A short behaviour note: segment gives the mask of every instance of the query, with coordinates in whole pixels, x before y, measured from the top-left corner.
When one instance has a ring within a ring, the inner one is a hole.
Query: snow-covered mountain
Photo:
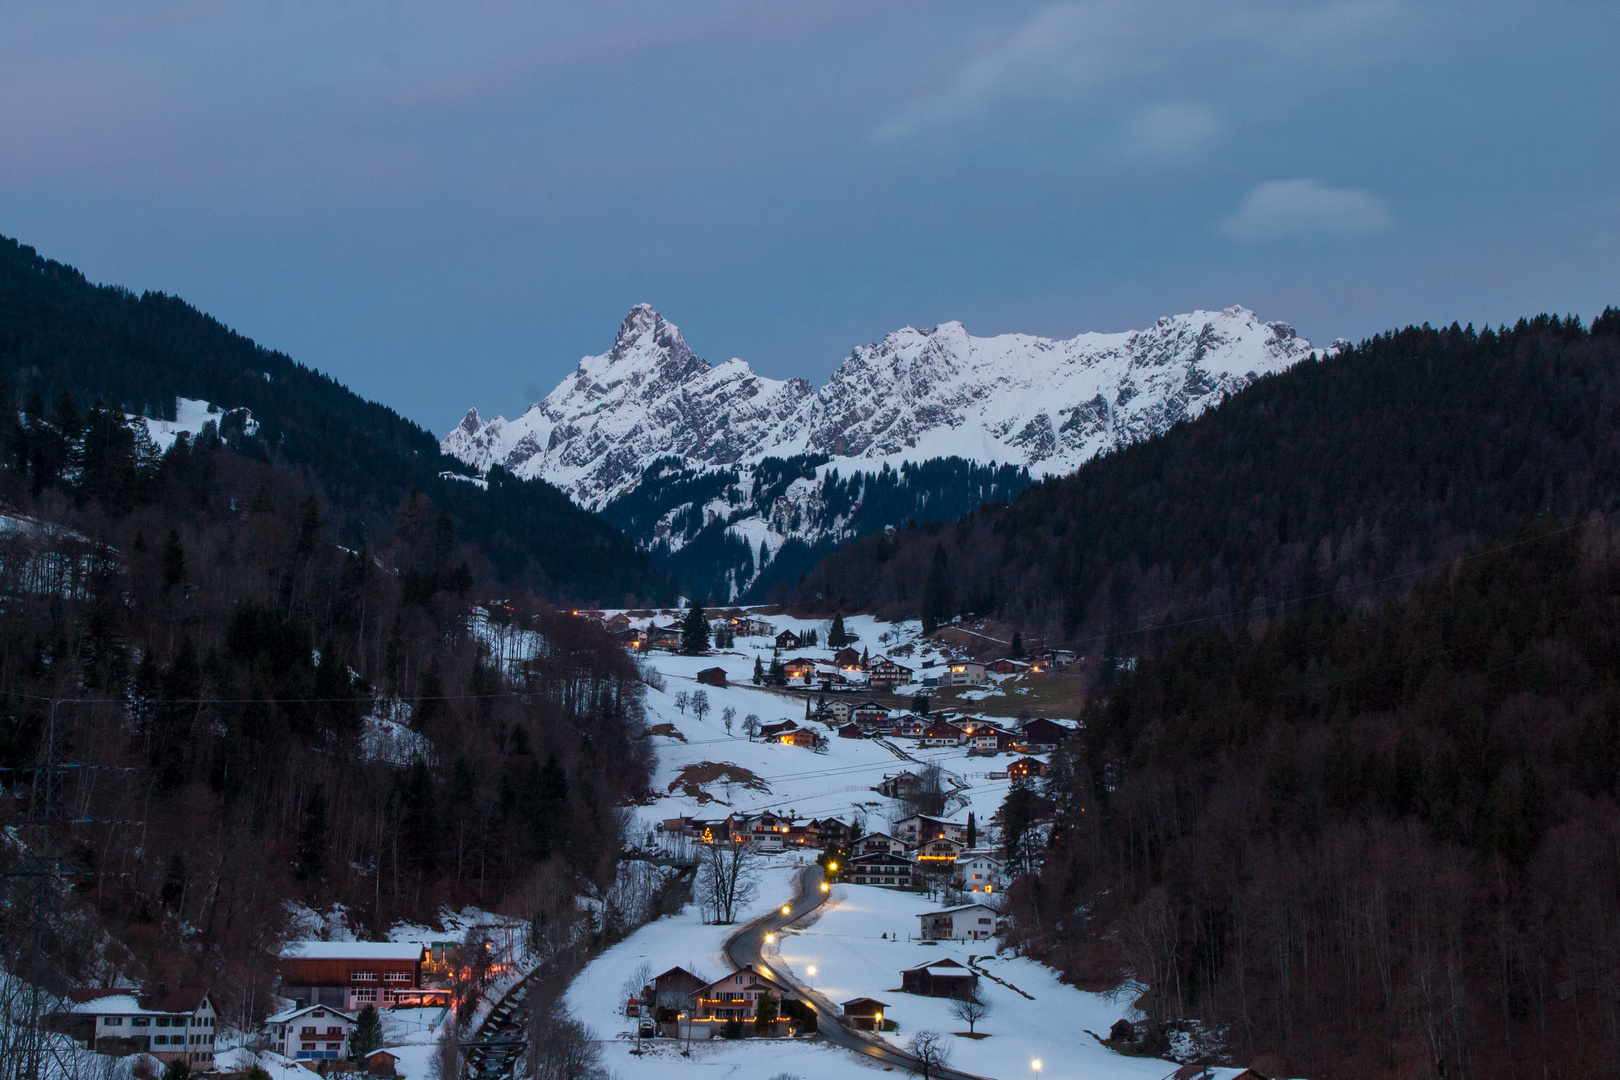
[[[1164,317],[1146,330],[1054,340],[1017,333],[977,339],[956,321],[929,328],[906,327],[850,353],[824,386],[762,377],[740,358],[713,365],[691,353],[678,329],[646,304],[629,312],[610,351],[587,358],[544,399],[516,418],[483,420],[475,408],[443,439],[442,450],[484,473],[496,463],[522,478],[544,478],[590,509],[603,510],[652,479],[669,475],[670,458],[678,459],[683,478],[720,469],[739,477],[676,537],[675,516],[693,507],[675,506],[637,542],[672,550],[721,517],[734,536],[774,552],[789,537],[772,520],[807,522],[799,504],[814,496],[815,480],[803,479],[774,506],[754,505],[753,467],[765,459],[813,455],[822,477],[834,467],[844,476],[950,457],[1025,467],[1035,476],[1067,473],[1098,454],[1154,435],[1196,416],[1261,375],[1279,372],[1313,355],[1312,347],[1285,323],[1265,322],[1243,307]],[[824,520],[797,537],[812,545],[838,527]]]

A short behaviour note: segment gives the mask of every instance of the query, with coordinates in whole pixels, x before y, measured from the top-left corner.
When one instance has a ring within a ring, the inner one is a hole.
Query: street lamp
[[[765,937],[765,942],[768,944],[774,943],[775,939],[775,933],[767,933]]]
[[[781,914],[785,916],[789,914],[791,909],[790,905],[783,905],[781,909]]]
[[[1031,1063],[1032,1070],[1038,1075],[1042,1067],[1042,1063],[1040,1059],[1034,1059]]]
[[[808,967],[807,971],[810,981],[811,986],[813,989],[813,980],[816,974],[817,968],[813,965]]]

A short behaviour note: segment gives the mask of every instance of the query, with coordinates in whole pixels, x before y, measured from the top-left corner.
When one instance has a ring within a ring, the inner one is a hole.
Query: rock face
[[[746,466],[764,457],[814,453],[849,460],[843,471],[951,456],[1027,466],[1036,476],[1066,473],[1103,451],[1154,435],[1195,416],[1262,375],[1279,372],[1314,354],[1286,323],[1266,323],[1242,307],[1161,318],[1147,330],[1055,340],[1017,334],[975,339],[956,321],[928,329],[907,327],[852,352],[819,391],[802,379],[777,380],[761,377],[739,358],[715,366],[692,354],[678,330],[649,306],[640,304],[628,314],[610,351],[587,359],[549,395],[518,418],[483,421],[475,408],[443,439],[443,450],[482,472],[498,463],[520,477],[546,479],[589,508],[600,509],[635,486],[649,463],[674,456],[687,468]]]

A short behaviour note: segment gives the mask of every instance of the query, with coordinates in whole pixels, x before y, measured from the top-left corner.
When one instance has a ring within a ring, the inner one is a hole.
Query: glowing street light
[[[767,933],[765,937],[765,941],[767,944],[774,943],[775,939],[775,933]]]
[[[836,872],[838,868],[838,865],[836,861],[829,862],[828,868],[829,872]]]
[[[830,889],[830,885],[826,882],[822,882],[819,889],[823,892],[828,892]]]
[[[785,916],[789,914],[791,909],[790,905],[783,905],[781,909],[781,914]]]
[[[817,971],[817,969],[813,964],[806,969],[808,974],[812,988],[813,988],[813,981]]]
[[[1038,1075],[1042,1067],[1042,1063],[1040,1059],[1034,1059],[1031,1063],[1032,1070]]]

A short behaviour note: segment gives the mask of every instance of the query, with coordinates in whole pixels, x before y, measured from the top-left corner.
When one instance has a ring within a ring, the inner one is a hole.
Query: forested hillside
[[[341,909],[358,932],[379,934],[400,918],[432,923],[442,905],[476,904],[537,918],[536,932],[574,940],[578,893],[610,884],[621,843],[621,805],[645,794],[649,757],[643,737],[640,674],[623,649],[594,624],[556,610],[542,593],[638,588],[644,565],[617,533],[545,485],[492,475],[491,492],[427,475],[438,459],[427,434],[287,360],[252,346],[171,299],[101,290],[12,246],[6,288],[0,290],[0,357],[22,385],[0,386],[0,828],[0,968],[58,989],[115,979],[211,986],[227,1020],[250,1031],[270,1001],[274,948],[287,929],[291,902]],[[156,407],[178,392],[254,409],[259,438],[228,416],[160,453],[134,407]],[[61,891],[36,875],[60,858]],[[17,286],[19,259],[39,285]]]
[[[1059,809],[1050,845],[1012,843],[1023,863],[1042,869],[1016,882],[1009,901],[1023,946],[1085,983],[1108,984],[1129,973],[1153,989],[1142,1002],[1156,1028],[1146,1041],[1161,1047],[1170,1028],[1198,1023],[1227,1054],[1270,1075],[1326,1077],[1614,1076],[1620,1061],[1620,529],[1612,516],[1576,526],[1528,525],[1515,544],[1420,581],[1405,599],[1353,614],[1320,597],[1256,635],[1228,635],[1213,627],[1147,639],[1139,665],[1081,717],[1084,730],[1055,753],[1046,790]]]
[[[491,478],[488,492],[471,483],[440,478],[441,471],[466,468],[441,454],[432,434],[381,405],[362,399],[326,376],[236,333],[175,297],[90,284],[76,269],[39,257],[32,248],[0,236],[0,368],[15,402],[39,417],[57,409],[65,392],[75,413],[103,401],[132,413],[173,420],[177,396],[205,400],[228,410],[247,408],[258,423],[257,432],[228,431],[229,444],[238,452],[294,467],[324,492],[339,539],[354,548],[385,542],[390,511],[412,490],[420,491],[449,513],[462,537],[472,543],[499,579],[564,600],[622,602],[668,591],[648,560],[606,522],[577,508],[564,494],[542,481],[520,481],[502,472]]]
[[[1215,616],[1230,626],[1277,615],[1294,599],[1328,592],[1346,605],[1402,591],[1419,569],[1512,536],[1528,518],[1565,519],[1620,506],[1620,313],[1610,308],[1587,332],[1577,321],[1544,316],[1506,330],[1412,328],[1382,335],[1326,359],[1262,379],[1194,422],[1096,460],[1066,478],[1037,483],[1008,505],[992,505],[945,528],[919,528],[856,543],[821,563],[801,587],[799,599],[940,621],[963,612],[996,615],[1046,639],[1085,639],[1087,653],[1131,651],[1128,635],[1167,617]]]

